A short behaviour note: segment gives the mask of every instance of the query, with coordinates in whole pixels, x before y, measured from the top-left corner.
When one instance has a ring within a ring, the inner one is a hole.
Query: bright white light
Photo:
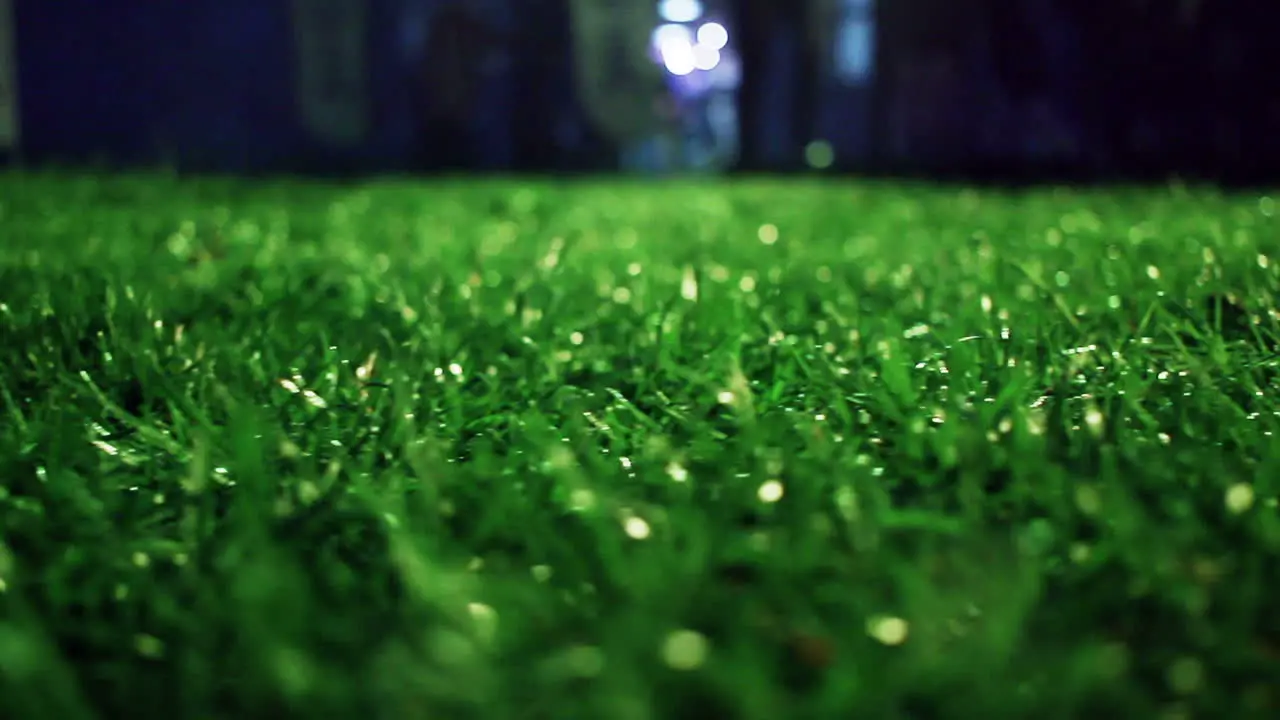
[[[692,53],[694,57],[694,64],[697,69],[707,71],[714,69],[720,63],[720,51],[716,48],[701,44],[697,44],[692,47]]]
[[[722,24],[714,22],[709,22],[700,26],[697,31],[696,36],[697,42],[702,45],[718,50],[724,49],[728,42],[728,33],[726,28]]]
[[[682,76],[692,73],[697,68],[697,59],[694,49],[692,32],[687,26],[676,24],[664,24],[655,29],[653,36],[653,42],[666,69],[673,75]]]
[[[698,66],[697,58],[692,45],[688,43],[673,43],[662,48],[662,58],[667,71],[676,76],[686,76],[693,72]]]
[[[693,45],[693,34],[687,26],[676,24],[664,24],[657,26],[652,35],[652,44],[661,53],[665,52],[666,48],[682,45]]]
[[[660,16],[666,21],[676,23],[692,22],[701,17],[703,10],[701,0],[662,0],[659,4],[658,11]]]

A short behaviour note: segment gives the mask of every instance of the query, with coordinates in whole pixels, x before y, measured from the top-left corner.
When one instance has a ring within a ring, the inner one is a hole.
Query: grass
[[[1280,703],[1280,516],[1278,257],[1275,200],[1195,188],[999,191],[828,182],[664,184],[371,181],[353,185],[39,173],[0,176],[0,715],[73,719],[100,717],[673,718],[1272,717]]]

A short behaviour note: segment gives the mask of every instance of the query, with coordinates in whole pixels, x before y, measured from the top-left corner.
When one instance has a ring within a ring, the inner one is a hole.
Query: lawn
[[[13,718],[592,718],[877,718],[1272,717],[1280,711],[1280,438],[1279,222],[1273,198],[1187,187],[1004,191],[842,181],[631,182],[613,180],[324,183],[13,172],[0,180],[0,715]]]

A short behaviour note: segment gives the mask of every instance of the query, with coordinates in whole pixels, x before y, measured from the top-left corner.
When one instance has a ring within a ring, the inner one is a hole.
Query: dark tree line
[[[786,2],[778,0],[737,0],[733,9],[736,22],[737,48],[741,57],[742,83],[739,91],[738,114],[742,143],[736,169],[753,172],[767,169],[760,148],[752,141],[763,117],[776,102],[763,81],[768,69],[770,45],[779,33],[788,33],[795,42],[794,72],[791,77],[790,101],[785,109],[790,133],[787,144],[794,149],[795,163],[799,162],[799,149],[808,141],[816,102],[817,61],[819,54],[807,40],[814,5],[806,0]]]
[[[1113,151],[1119,164],[1156,172],[1185,171],[1248,180],[1280,171],[1280,146],[1273,131],[1280,118],[1280,49],[1274,30],[1280,25],[1280,5],[1259,0],[1203,0],[1193,3],[1138,1],[1102,4],[1076,0],[1060,0],[1081,31],[1085,72],[1078,99],[1102,144]]]
[[[1065,110],[1081,142],[1065,169],[1100,176],[1141,173],[1202,175],[1245,178],[1280,173],[1280,78],[1280,43],[1271,37],[1280,20],[1280,3],[1250,0],[881,0],[876,3],[877,40],[874,77],[871,169],[895,170],[914,163],[927,171],[972,162],[981,173],[983,158],[947,148],[953,137],[962,145],[964,132],[955,131],[911,157],[895,156],[891,139],[902,118],[894,112],[906,69],[922,59],[939,58],[972,63],[977,51],[1009,103],[1047,97]],[[829,72],[834,21],[832,0],[730,0],[735,46],[741,56],[743,80],[738,104],[743,143],[738,168],[747,171],[800,168],[803,146],[811,139],[822,73]],[[477,48],[500,42],[510,51],[516,75],[511,123],[517,169],[548,169],[559,163],[551,136],[557,106],[572,101],[569,5],[565,0],[526,0],[517,32],[508,38],[490,38],[461,12],[443,13],[437,49],[457,48],[450,58],[433,58],[427,65],[446,75],[475,74],[462,57],[473,57]],[[467,80],[452,92],[449,78],[436,78],[428,132],[443,149],[465,145],[457,140],[466,122]],[[769,168],[755,140],[764,115],[781,113],[790,131],[791,160],[779,168]],[[779,37],[790,36],[791,70],[785,95],[765,83]],[[957,86],[974,83],[972,66],[942,81]],[[961,121],[935,112],[938,133]],[[964,105],[969,87],[943,88],[957,94]],[[1054,50],[1046,46],[1046,37],[1059,39]]]
[[[1181,174],[1247,180],[1280,174],[1280,61],[1280,42],[1274,38],[1280,23],[1280,3],[1249,0],[879,0],[876,11],[877,33],[873,144],[880,152],[873,162],[888,170],[913,160],[890,156],[894,99],[905,68],[923,58],[960,58],[981,42],[1005,97],[1015,101],[1043,95],[1067,109],[1083,145],[1066,169],[1098,176],[1133,174]],[[734,7],[744,68],[740,110],[744,131],[757,125],[762,114],[778,103],[763,84],[770,38],[780,32],[804,38],[820,0],[736,0]],[[795,58],[789,114],[796,149],[809,139],[821,52],[809,47]],[[1043,39],[1056,33],[1069,37],[1070,56],[1052,56]],[[749,170],[763,166],[758,149],[746,144],[740,166]],[[1046,13],[1036,13],[1038,3],[1055,18],[1046,29]],[[926,167],[931,157],[913,159]],[[967,82],[963,70],[956,82]]]

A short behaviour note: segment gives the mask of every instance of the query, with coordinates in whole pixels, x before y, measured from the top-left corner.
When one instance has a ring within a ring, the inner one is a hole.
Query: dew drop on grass
[[[705,636],[698,632],[686,629],[682,629],[669,633],[664,640],[661,650],[661,655],[664,663],[673,670],[688,671],[699,669],[705,662],[709,651],[709,644]]]
[[[1056,534],[1052,523],[1043,518],[1037,518],[1029,522],[1022,530],[1018,537],[1018,545],[1022,554],[1029,556],[1042,556],[1048,553],[1052,548],[1056,539]]]
[[[579,512],[588,512],[596,506],[596,497],[594,492],[588,488],[578,488],[573,490],[570,496],[570,505],[573,510]]]
[[[377,358],[377,352],[375,351],[369,355],[367,359],[356,369],[356,375],[358,380],[368,382],[373,376]]]
[[[859,512],[857,493],[852,487],[845,485],[840,487],[836,490],[834,498],[837,510],[846,521],[852,521],[858,518]]]
[[[688,470],[682,465],[675,461],[670,461],[666,467],[666,471],[673,481],[680,483],[685,483],[688,479]]]
[[[893,646],[903,645],[909,636],[909,625],[905,619],[892,616],[878,616],[870,619],[867,624],[867,631],[870,636],[884,645]]]
[[[304,480],[298,484],[297,489],[298,500],[305,506],[309,506],[316,502],[321,496],[321,491],[317,484],[308,480]]]
[[[472,619],[477,633],[482,640],[486,642],[492,641],[496,635],[497,629],[498,615],[494,607],[478,602],[470,602],[467,607],[468,612]]]
[[[1039,436],[1044,434],[1046,430],[1047,422],[1046,414],[1043,409],[1037,406],[1027,413],[1024,417],[1026,429],[1029,434]]]
[[[783,484],[777,480],[769,480],[764,483],[758,488],[757,495],[760,501],[766,503],[775,503],[781,500],[785,491]]]
[[[1253,487],[1246,483],[1238,483],[1231,486],[1227,491],[1225,495],[1225,504],[1228,510],[1234,514],[1242,514],[1251,509],[1254,504],[1256,496]]]
[[[631,538],[637,540],[643,540],[648,538],[651,533],[650,525],[644,519],[637,516],[629,516],[623,522],[624,532]]]
[[[1086,543],[1080,542],[1076,542],[1071,545],[1069,552],[1069,556],[1072,562],[1076,564],[1083,564],[1091,558],[1092,554],[1092,547]]]
[[[1080,512],[1086,515],[1095,516],[1101,511],[1102,501],[1101,496],[1096,488],[1090,485],[1080,485],[1076,488],[1075,495],[1075,503]]]
[[[681,284],[681,295],[685,300],[693,302],[698,300],[699,287],[696,272],[692,266],[686,266],[683,272]]]
[[[1085,418],[1086,424],[1092,435],[1099,436],[1102,434],[1104,427],[1104,417],[1101,411],[1095,406],[1090,408],[1086,411]]]
[[[583,645],[579,645],[566,650],[559,660],[563,663],[562,667],[570,675],[581,678],[589,678],[598,676],[603,672],[606,661],[605,655],[598,647]]]
[[[925,335],[930,332],[930,327],[925,324],[917,324],[908,329],[904,333],[904,338],[909,339],[914,339]]]
[[[160,639],[148,634],[139,634],[135,636],[135,649],[139,655],[151,659],[159,658],[163,656],[165,648],[164,644]]]
[[[315,669],[309,659],[304,653],[290,647],[280,647],[273,655],[273,664],[274,673],[285,691],[296,696],[300,696],[310,690],[315,680]]]

